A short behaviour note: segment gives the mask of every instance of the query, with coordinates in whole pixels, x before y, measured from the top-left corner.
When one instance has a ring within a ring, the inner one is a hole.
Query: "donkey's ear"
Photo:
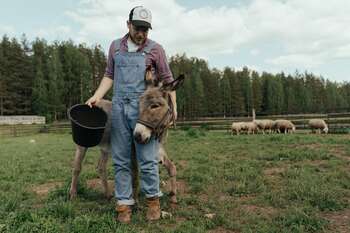
[[[145,73],[145,79],[144,77],[146,85],[147,86],[151,85],[155,86],[156,82],[154,76],[152,72],[152,68],[150,64],[149,66],[147,66]]]
[[[185,76],[186,75],[183,74],[179,75],[176,79],[169,83],[164,84],[162,85],[161,90],[168,91],[173,91],[177,89],[183,84],[185,77]]]

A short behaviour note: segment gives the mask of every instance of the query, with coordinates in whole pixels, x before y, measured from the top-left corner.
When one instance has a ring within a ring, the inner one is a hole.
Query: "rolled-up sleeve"
[[[113,41],[110,46],[108,54],[107,65],[105,71],[104,76],[109,78],[114,79],[114,61],[115,45],[115,41]]]
[[[154,60],[156,68],[155,71],[158,78],[166,83],[173,81],[173,76],[169,66],[165,52],[162,46],[158,44],[152,49],[151,53],[154,55]]]

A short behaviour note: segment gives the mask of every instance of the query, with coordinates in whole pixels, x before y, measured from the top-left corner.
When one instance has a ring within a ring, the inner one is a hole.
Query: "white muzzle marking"
[[[152,132],[149,128],[139,123],[137,123],[134,130],[134,135],[138,135],[137,134],[141,135],[141,140],[144,141],[148,140],[151,136]]]

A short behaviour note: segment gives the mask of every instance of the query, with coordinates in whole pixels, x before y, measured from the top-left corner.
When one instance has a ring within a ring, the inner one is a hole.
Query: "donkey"
[[[134,131],[134,138],[137,143],[147,143],[153,135],[160,141],[159,156],[159,163],[165,167],[169,175],[170,189],[170,204],[177,204],[176,171],[176,166],[168,157],[164,145],[166,141],[167,134],[167,130],[174,121],[174,110],[170,94],[170,92],[175,90],[183,83],[184,75],[181,75],[172,82],[165,84],[156,81],[149,69],[145,76],[146,90],[140,98],[139,111],[139,118]],[[108,116],[108,120],[106,126],[102,139],[99,145],[101,153],[97,166],[97,170],[101,180],[105,197],[110,198],[110,192],[108,187],[106,166],[111,149],[110,140],[110,133],[111,125],[110,118],[112,107],[112,103],[107,100],[102,100],[96,105],[106,112]],[[87,148],[77,145],[75,153],[70,191],[68,192],[72,201],[77,195],[77,187],[78,179],[82,166],[82,162],[86,154]],[[132,147],[133,166],[133,183],[134,197],[137,198],[138,184],[138,171],[134,146]]]

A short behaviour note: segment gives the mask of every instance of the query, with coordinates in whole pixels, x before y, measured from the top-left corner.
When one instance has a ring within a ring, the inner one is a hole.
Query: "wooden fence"
[[[331,132],[338,129],[346,129],[350,131],[350,113],[344,113],[340,114],[306,114],[284,115],[277,115],[262,117],[264,118],[258,116],[257,119],[286,119],[290,120],[295,124],[297,129],[308,129],[308,120],[314,118],[319,118],[324,119],[328,124],[330,131]],[[40,133],[71,133],[71,126],[69,121],[64,122],[49,124],[15,125],[0,125],[0,137],[10,137],[25,136]],[[177,124],[176,123],[178,129],[193,127],[194,128],[204,128],[210,130],[229,130],[232,122],[245,121],[251,121],[252,117],[231,117],[227,118],[202,118],[194,120],[178,119]]]
[[[0,137],[7,137],[11,136],[15,137],[20,136],[24,136],[31,135],[39,133],[70,133],[71,131],[71,127],[69,122],[58,123],[52,124],[40,124],[24,125],[18,124],[20,125],[1,125],[0,128]]]

